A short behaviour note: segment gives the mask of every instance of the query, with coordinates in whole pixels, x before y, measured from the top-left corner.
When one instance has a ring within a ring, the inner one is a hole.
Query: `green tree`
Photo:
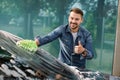
[[[33,37],[33,32],[32,21],[34,17],[34,15],[37,15],[39,11],[40,7],[40,1],[38,0],[1,0],[0,6],[1,12],[2,13],[9,15],[12,17],[14,17],[23,16],[24,20],[24,30],[23,28],[24,32],[24,36],[25,38],[29,38],[32,39]]]

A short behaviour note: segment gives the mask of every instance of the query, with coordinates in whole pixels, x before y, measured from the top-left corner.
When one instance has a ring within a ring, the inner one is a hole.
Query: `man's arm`
[[[37,36],[35,39],[35,43],[36,41],[37,46],[41,46],[50,42],[52,42],[52,41],[57,39],[61,34],[61,29],[63,28],[59,27],[55,29],[47,35],[43,37]]]

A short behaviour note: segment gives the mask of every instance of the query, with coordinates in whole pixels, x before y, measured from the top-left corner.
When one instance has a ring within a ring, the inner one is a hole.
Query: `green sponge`
[[[25,50],[32,52],[35,52],[37,49],[38,48],[35,41],[31,40],[21,40],[17,42],[16,45],[24,49]]]

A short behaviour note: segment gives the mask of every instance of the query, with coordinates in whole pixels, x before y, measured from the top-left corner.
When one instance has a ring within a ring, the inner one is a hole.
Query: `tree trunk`
[[[25,21],[24,25],[25,23],[24,32],[24,37],[28,39],[33,39],[33,31],[32,18],[32,14],[31,13],[27,13],[26,15],[25,13]]]
[[[103,40],[103,35],[102,34],[104,34],[104,31],[103,31],[104,29],[103,29],[104,27],[103,27],[103,17],[104,17],[103,11],[104,12],[104,2],[105,0],[98,0],[98,6],[97,6],[96,23],[97,23],[97,34],[96,35],[98,36],[96,37],[96,41],[98,45],[96,46],[101,47],[102,41]],[[101,34],[101,33],[103,33]]]
[[[60,0],[58,5],[59,7],[57,11],[58,16],[57,14],[59,21],[58,25],[60,25],[64,24],[64,17],[66,14],[66,10],[69,5],[70,2],[71,4],[71,1],[65,0],[64,0],[61,2]]]

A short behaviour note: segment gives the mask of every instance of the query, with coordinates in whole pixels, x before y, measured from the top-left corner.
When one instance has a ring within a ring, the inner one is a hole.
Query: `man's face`
[[[82,22],[82,16],[81,15],[74,12],[70,12],[69,18],[68,18],[70,29],[73,30],[78,29],[79,26]]]

